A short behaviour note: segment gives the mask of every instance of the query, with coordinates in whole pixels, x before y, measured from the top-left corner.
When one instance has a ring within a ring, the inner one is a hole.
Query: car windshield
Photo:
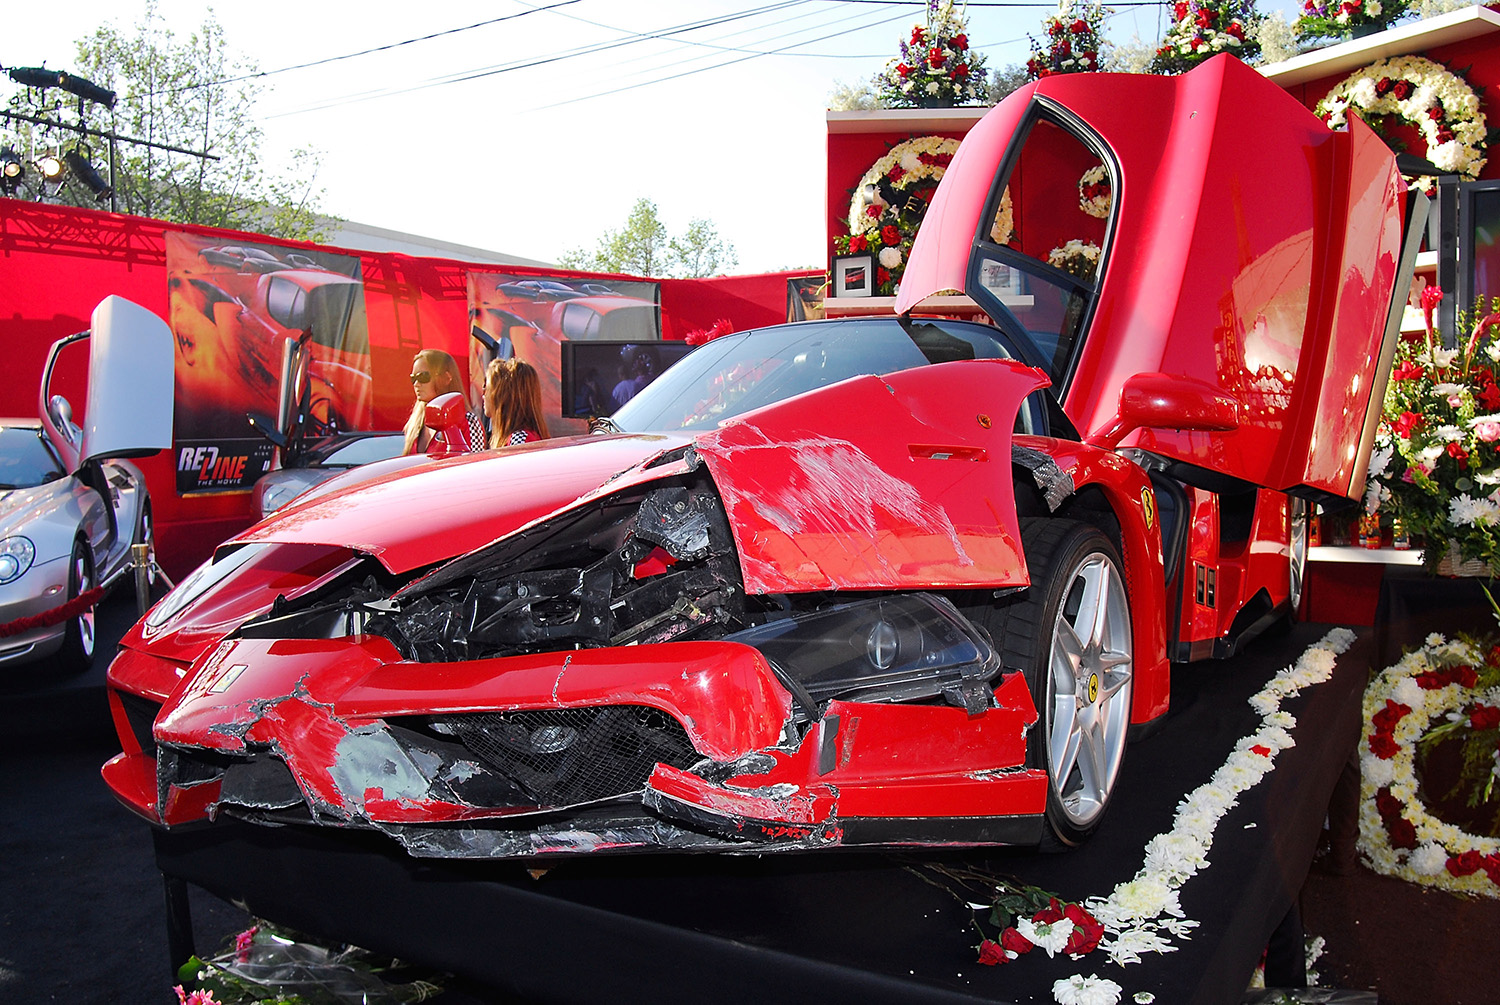
[[[967,322],[917,320],[907,330],[894,318],[797,323],[718,338],[694,351],[653,381],[611,417],[618,429],[633,432],[708,429],[733,416],[859,375],[885,374],[934,363],[981,358],[1021,358],[1000,342],[997,330]]]
[[[56,480],[65,474],[57,460],[42,440],[38,428],[19,426],[0,427],[0,488],[4,490],[35,487]]]
[[[330,450],[319,462],[324,466],[357,466],[394,457],[400,454],[404,445],[404,437],[399,432],[387,435],[362,436],[344,443]]]

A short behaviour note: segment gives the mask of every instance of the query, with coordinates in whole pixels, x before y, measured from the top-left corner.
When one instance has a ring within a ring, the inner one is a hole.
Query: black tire
[[[1117,782],[1129,728],[1133,678],[1133,644],[1129,603],[1117,548],[1098,528],[1078,521],[1038,518],[1021,520],[1022,544],[1033,584],[1015,598],[992,607],[986,625],[1006,667],[1023,669],[1040,718],[1028,735],[1027,766],[1046,771],[1049,782],[1042,849],[1057,850],[1082,844],[1098,828]],[[1074,629],[1087,620],[1090,630],[1081,634]],[[1089,609],[1096,613],[1092,620],[1080,617]]]
[[[91,668],[96,648],[94,608],[90,608],[67,620],[63,643],[57,659],[62,672],[69,675],[81,673]],[[95,578],[91,552],[82,539],[75,541],[70,561],[67,600],[72,600],[94,588]]]

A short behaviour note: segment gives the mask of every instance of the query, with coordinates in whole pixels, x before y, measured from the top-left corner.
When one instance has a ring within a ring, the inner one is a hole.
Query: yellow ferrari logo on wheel
[[[1099,676],[1096,674],[1091,674],[1088,681],[1087,689],[1088,701],[1092,703],[1098,700],[1100,687]]]

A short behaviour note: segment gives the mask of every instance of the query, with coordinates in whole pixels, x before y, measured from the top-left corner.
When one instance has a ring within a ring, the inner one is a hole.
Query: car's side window
[[[1088,144],[1060,123],[1039,115],[1027,131],[1023,144],[1003,164],[992,201],[989,233],[980,237],[971,270],[970,292],[995,317],[1013,322],[1039,350],[1055,383],[1062,384],[1083,331],[1104,266],[1109,224],[1114,208],[1112,167]]]

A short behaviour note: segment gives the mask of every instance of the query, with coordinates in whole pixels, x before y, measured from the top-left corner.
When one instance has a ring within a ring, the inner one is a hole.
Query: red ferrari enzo
[[[1170,662],[1227,654],[1297,605],[1303,549],[1301,500],[1359,495],[1426,202],[1409,198],[1390,151],[1361,123],[1337,133],[1244,65],[1224,56],[1180,78],[1086,74],[1051,77],[1012,94],[972,130],[942,181],[912,253],[893,318],[794,324],[723,337],[697,349],[614,414],[612,434],[550,441],[427,464],[289,508],[230,541],[128,634],[108,676],[123,751],[103,771],[121,801],[158,827],[197,824],[224,813],[267,825],[378,829],[418,856],[507,857],[635,849],[759,852],[832,846],[1082,842],[1109,804],[1128,738],[1167,713]],[[915,317],[925,296],[962,288],[994,324]]]

